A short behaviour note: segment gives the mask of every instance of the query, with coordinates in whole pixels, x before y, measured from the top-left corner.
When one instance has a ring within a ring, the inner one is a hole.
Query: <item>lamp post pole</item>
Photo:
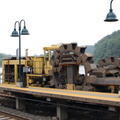
[[[19,24],[19,77],[20,83],[22,81],[21,78],[22,77],[21,70],[21,32],[20,34],[21,28],[21,24]]]
[[[26,85],[25,80],[20,79],[22,78],[22,72],[21,59],[21,35],[29,35],[29,33],[27,29],[26,30],[25,20],[22,19],[20,22],[18,21],[15,22],[14,27],[14,31],[13,31],[11,36],[14,37],[19,37],[19,71],[18,75],[19,73],[18,77],[18,79],[19,77],[18,82],[23,82],[23,87],[27,86],[25,85],[25,83]],[[24,27],[21,32],[21,24],[23,20],[24,24]],[[16,30],[16,23],[18,23],[18,28],[19,26],[18,30],[19,28],[19,34]]]
[[[113,0],[111,0],[110,4],[110,8],[112,11],[112,4]]]

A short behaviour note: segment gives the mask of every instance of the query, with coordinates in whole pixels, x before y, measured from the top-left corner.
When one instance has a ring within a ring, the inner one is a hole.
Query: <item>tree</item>
[[[114,32],[110,35],[107,35],[107,36],[103,38],[95,44],[95,49],[93,55],[94,53],[94,58],[95,62],[99,62],[97,61],[103,58],[111,57],[111,56],[119,58],[120,56],[120,30],[119,30]]]

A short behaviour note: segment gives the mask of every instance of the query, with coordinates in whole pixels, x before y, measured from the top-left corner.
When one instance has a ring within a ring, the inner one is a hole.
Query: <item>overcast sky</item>
[[[118,21],[119,22],[110,23],[104,22],[104,20],[106,16],[109,11],[110,5],[110,1],[112,0],[1,0],[0,7],[0,41],[1,41],[0,50],[1,53],[13,54],[14,55],[16,54],[16,50],[18,47],[18,43],[19,39],[16,37],[10,37],[11,34],[13,30],[15,21],[19,21],[23,18],[26,22],[26,26],[30,34],[29,36],[21,36],[22,55],[26,54],[25,53],[25,49],[29,48],[29,55],[42,54],[43,52],[42,48],[46,46],[50,46],[52,44],[66,43],[77,42],[79,46],[80,45],[93,45],[96,43],[105,36],[112,33],[114,31],[116,31],[120,29],[120,22]],[[119,20],[120,20],[120,0],[114,0],[113,3],[113,11],[116,15]],[[22,22],[21,27],[23,27],[23,23]],[[18,31],[18,24],[17,26],[16,25]]]

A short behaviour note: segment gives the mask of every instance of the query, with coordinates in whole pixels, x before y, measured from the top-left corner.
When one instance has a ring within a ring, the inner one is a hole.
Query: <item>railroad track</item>
[[[0,92],[0,97],[6,97],[11,98],[15,98],[15,96],[7,93]]]
[[[0,110],[0,120],[30,120],[32,119],[28,119],[21,116],[16,115],[3,111]]]

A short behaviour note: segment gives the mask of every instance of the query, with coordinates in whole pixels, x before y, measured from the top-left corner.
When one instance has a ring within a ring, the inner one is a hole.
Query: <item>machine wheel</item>
[[[109,57],[109,58],[99,60],[98,64],[98,66],[99,64],[98,69],[101,68],[103,68],[105,72],[106,76],[106,77],[111,76],[116,77],[120,77],[120,58]]]
[[[92,74],[96,76],[98,78],[102,78],[101,81],[103,78],[104,82],[103,81],[102,86],[99,86],[95,85],[96,92],[97,91],[110,92],[114,93],[112,92],[118,93],[118,92],[120,89],[119,84],[120,86],[120,79],[119,81],[120,75],[120,58],[109,57],[109,58],[99,60],[97,70],[96,68],[93,72],[92,70]]]
[[[91,86],[87,85],[86,80],[87,76],[89,76],[89,75],[94,68],[96,68],[96,66],[93,62],[93,56],[90,54],[85,53],[85,51],[86,47],[81,47],[77,46],[77,43],[73,43],[69,44],[63,44],[60,46],[60,50],[58,50],[54,51],[54,54],[50,62],[50,63],[52,66],[52,70],[49,71],[53,79],[51,81],[52,84],[50,85],[54,85],[57,88],[66,89],[66,86],[69,84],[76,86],[72,89],[77,89],[82,90],[87,89],[87,90],[91,89]],[[79,73],[79,68],[81,65],[84,66],[85,70],[85,74],[83,74]]]

